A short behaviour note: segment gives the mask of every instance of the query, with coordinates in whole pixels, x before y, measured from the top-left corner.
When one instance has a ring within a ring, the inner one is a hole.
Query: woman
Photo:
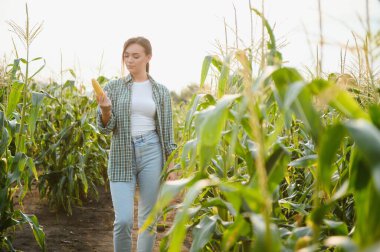
[[[170,93],[165,86],[156,82],[149,74],[149,62],[152,56],[152,50],[150,42],[145,37],[135,37],[126,41],[123,47],[122,56],[122,69],[126,66],[129,72],[128,76],[109,81],[104,88],[105,95],[97,98],[98,105],[97,114],[97,123],[101,133],[108,134],[112,133],[111,146],[107,172],[110,183],[111,195],[115,213],[114,230],[114,252],[131,251],[132,247],[131,231],[133,224],[134,195],[137,182],[139,184],[138,227],[142,226],[153,207],[157,199],[160,183],[160,175],[167,158],[177,146],[174,142]],[[137,250],[143,252],[152,251],[156,236],[155,223],[137,237]]]

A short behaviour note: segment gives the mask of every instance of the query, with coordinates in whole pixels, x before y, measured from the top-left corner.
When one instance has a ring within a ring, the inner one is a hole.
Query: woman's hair
[[[143,47],[146,55],[152,55],[152,48],[149,40],[144,37],[140,36],[138,37],[133,37],[127,40],[124,44],[122,54],[122,75],[124,76],[125,63],[124,54],[124,53],[128,46],[129,46],[132,44],[138,44]],[[146,66],[146,71],[149,72],[149,61]]]

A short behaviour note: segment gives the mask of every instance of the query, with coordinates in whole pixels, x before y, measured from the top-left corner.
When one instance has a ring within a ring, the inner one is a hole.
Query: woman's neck
[[[146,72],[141,72],[143,73],[140,73],[132,75],[134,81],[137,82],[142,82],[147,80],[148,78],[148,76]]]

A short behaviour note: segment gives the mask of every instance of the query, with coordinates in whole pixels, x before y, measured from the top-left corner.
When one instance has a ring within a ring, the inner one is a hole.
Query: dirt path
[[[40,200],[38,190],[34,185],[32,191],[28,193],[24,200],[24,213],[35,214],[43,227],[46,237],[47,251],[55,251],[59,252],[74,251],[88,251],[109,252],[113,252],[113,229],[114,213],[112,203],[111,195],[108,188],[98,187],[99,195],[99,202],[94,200],[84,203],[82,207],[73,207],[73,216],[68,216],[64,213],[57,213],[49,211],[46,199]],[[15,249],[27,252],[34,251],[41,251],[34,239],[31,229],[28,225],[24,225],[22,230],[17,230],[13,244]],[[138,190],[136,190],[135,201],[135,212],[133,234],[133,251],[136,251],[137,229],[137,208]],[[157,233],[157,237],[155,245],[154,251],[159,251],[159,243],[165,233]],[[189,251],[191,244],[190,237],[186,237],[182,251]],[[166,225],[171,226],[174,218],[174,212],[167,215]],[[14,208],[19,208],[16,203]],[[178,198],[175,202],[179,202]]]

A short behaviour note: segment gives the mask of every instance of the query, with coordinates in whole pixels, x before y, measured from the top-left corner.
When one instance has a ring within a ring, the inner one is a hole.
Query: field
[[[252,8],[252,16],[261,20],[262,37],[257,41],[251,41],[251,47],[241,48],[226,45],[218,55],[205,55],[198,85],[189,87],[180,94],[172,93],[175,138],[178,146],[165,165],[163,175],[168,176],[167,165],[173,161],[176,179],[162,184],[159,198],[152,214],[160,214],[160,225],[168,225],[163,233],[159,231],[155,251],[380,251],[380,31],[372,31],[368,23],[362,34],[353,33],[354,45],[342,47],[340,72],[324,72],[322,59],[317,57],[315,66],[305,72],[285,64],[271,23],[258,9]],[[27,54],[19,57],[1,68],[0,93],[0,248],[5,251],[112,251],[112,232],[113,212],[106,173],[110,136],[99,133],[95,119],[97,104],[93,94],[87,95],[83,84],[70,79],[63,82],[38,83],[34,78],[44,66],[44,57],[29,59],[30,45],[41,31],[41,26],[23,26],[10,22],[10,27],[24,43]],[[37,62],[43,67],[31,73],[28,66]],[[97,80],[102,87],[110,80],[105,76],[98,76]],[[323,51],[324,43],[322,33],[318,51]],[[354,61],[346,62],[347,55],[355,56]],[[143,228],[151,223],[152,219],[148,219]]]
[[[62,211],[58,212],[49,208],[47,200],[43,200],[39,199],[38,189],[34,186],[24,200],[24,211],[30,213],[34,213],[38,218],[40,225],[44,227],[44,231],[47,238],[46,246],[48,251],[86,251],[113,252],[113,226],[114,214],[109,189],[102,186],[96,187],[99,192],[99,201],[93,200],[89,200],[82,206],[78,206],[74,207],[72,216]],[[18,230],[14,234],[17,238],[13,244],[15,248],[25,251],[40,251],[40,248],[34,239],[32,231],[28,225],[22,229]],[[135,199],[135,219],[133,239],[133,250],[136,250],[137,216],[137,211],[138,189]],[[159,243],[164,235],[163,231],[157,232],[157,238],[154,251],[159,251]],[[191,240],[187,239],[182,247],[181,251],[189,251],[191,244]],[[172,224],[174,213],[170,213],[165,222],[169,227]],[[180,198],[173,202],[180,203]]]

